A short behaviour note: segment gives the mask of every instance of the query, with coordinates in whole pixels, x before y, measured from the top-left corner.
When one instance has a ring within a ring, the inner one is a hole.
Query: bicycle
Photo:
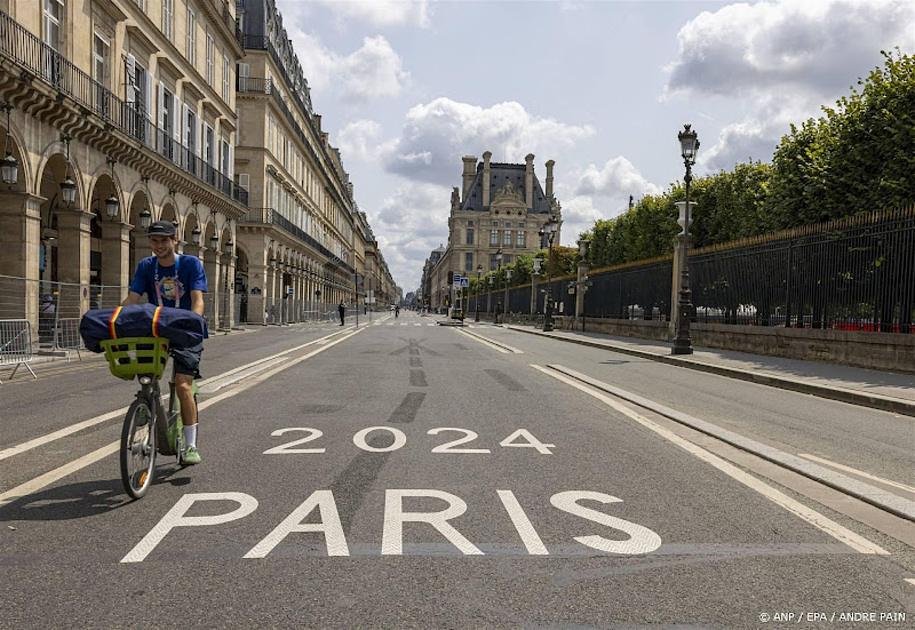
[[[162,405],[159,383],[169,357],[169,341],[163,338],[125,337],[100,342],[113,375],[125,380],[138,379],[140,388],[124,419],[120,447],[120,466],[122,482],[127,493],[134,499],[140,499],[145,495],[154,478],[156,454],[176,456],[179,467],[184,446],[183,425],[176,391],[174,360],[169,384],[169,398],[167,408]],[[198,393],[194,384],[194,399],[196,403]]]

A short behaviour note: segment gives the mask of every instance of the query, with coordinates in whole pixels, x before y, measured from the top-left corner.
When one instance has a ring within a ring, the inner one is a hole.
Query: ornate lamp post
[[[108,163],[110,168],[110,176],[112,184],[112,191],[108,198],[105,201],[105,209],[108,217],[113,220],[119,215],[119,201],[113,190],[114,184],[114,167],[115,161],[112,159],[108,159]]]
[[[585,295],[591,283],[587,274],[589,270],[588,258],[590,240],[586,238],[582,238],[578,240],[579,252],[579,262],[577,272],[575,313],[576,318],[581,317],[581,330],[585,331],[585,324],[584,301]]]
[[[544,309],[545,313],[543,331],[552,331],[554,327],[553,320],[552,288],[551,283],[551,274],[553,263],[553,244],[561,222],[556,217],[551,215],[549,219],[539,232],[540,236],[548,243],[548,248],[549,256],[547,264],[547,292],[545,296],[545,305]]]
[[[530,311],[531,319],[534,320],[536,309],[536,278],[542,273],[542,258],[537,257],[532,260],[531,294],[531,302]]]
[[[683,236],[680,242],[680,254],[682,265],[677,320],[677,332],[671,353],[675,355],[684,354],[689,354],[693,352],[690,335],[690,318],[692,313],[691,292],[689,286],[688,263],[688,247],[690,220],[690,185],[692,180],[691,167],[695,162],[699,144],[696,132],[691,129],[691,124],[684,124],[684,130],[678,133],[678,138],[685,167],[685,174],[684,178],[686,199],[684,206],[683,227]]]
[[[507,268],[505,272],[506,276],[505,280],[503,305],[502,312],[502,318],[503,324],[505,319],[505,315],[508,311],[509,299],[509,286],[511,279],[513,273],[511,268]]]
[[[479,315],[480,307],[481,276],[483,271],[482,265],[478,265],[476,272],[477,277],[476,290],[476,298],[475,323],[480,321]]]
[[[491,300],[492,302],[492,294],[494,283],[494,276],[489,274],[488,279],[489,290],[487,294],[487,312],[490,312],[492,309]]]
[[[501,248],[499,248],[496,253],[495,257],[497,264],[497,273],[501,272],[502,263],[503,259],[503,253]],[[497,301],[496,309],[495,307],[494,312],[494,322],[495,324],[499,323],[499,314],[500,309]]]

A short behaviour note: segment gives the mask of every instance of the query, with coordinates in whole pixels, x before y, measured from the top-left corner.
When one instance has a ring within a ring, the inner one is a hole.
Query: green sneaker
[[[181,463],[185,465],[195,465],[201,463],[201,457],[198,450],[195,446],[188,446],[182,454]]]

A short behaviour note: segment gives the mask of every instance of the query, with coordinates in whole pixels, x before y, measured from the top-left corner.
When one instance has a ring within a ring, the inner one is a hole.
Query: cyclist
[[[124,305],[140,304],[144,293],[149,297],[149,301],[158,305],[193,311],[199,315],[204,316],[204,294],[209,289],[203,263],[195,256],[176,254],[177,238],[175,225],[168,221],[156,221],[149,226],[147,234],[154,255],[144,258],[139,262]],[[186,348],[173,348],[171,353],[175,362],[177,396],[180,402],[186,448],[182,456],[182,462],[189,465],[201,463],[201,458],[197,446],[197,409],[192,390],[193,379],[200,377],[199,366],[203,347],[202,343]]]

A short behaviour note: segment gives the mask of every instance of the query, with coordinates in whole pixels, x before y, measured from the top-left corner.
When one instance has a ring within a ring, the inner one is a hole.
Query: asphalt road
[[[116,455],[103,452],[120,434],[118,417],[23,450],[28,442],[127,405],[132,385],[115,382],[102,365],[86,365],[0,390],[0,627],[519,627],[603,627],[665,624],[689,627],[906,627],[915,621],[915,550],[904,542],[912,523],[874,528],[857,519],[854,500],[829,507],[764,475],[762,465],[736,457],[650,413],[601,396],[544,366],[559,364],[793,453],[805,452],[876,477],[908,499],[913,479],[913,420],[492,327],[446,328],[411,313],[358,328],[272,328],[208,341],[203,372],[211,378],[262,359],[263,364],[211,382],[202,398],[200,441],[203,465],[178,470],[171,458],[161,458],[156,483],[142,501],[128,501],[121,489]]]

